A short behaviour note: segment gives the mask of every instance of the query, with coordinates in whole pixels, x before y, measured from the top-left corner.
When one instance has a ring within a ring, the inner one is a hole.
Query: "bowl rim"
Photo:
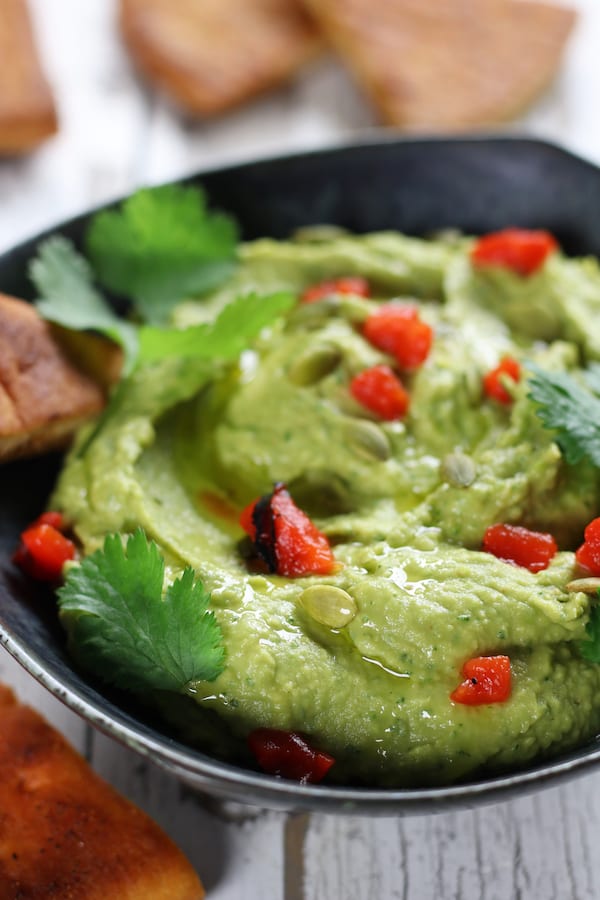
[[[126,714],[117,706],[115,715],[106,713],[100,704],[87,699],[77,689],[65,684],[45,667],[37,654],[33,653],[0,622],[0,643],[21,666],[55,697],[95,728],[198,790],[232,800],[273,809],[300,809],[336,813],[361,813],[382,815],[421,814],[425,811],[439,812],[450,807],[474,807],[499,801],[515,794],[552,786],[576,774],[582,775],[600,760],[600,748],[562,760],[546,762],[530,768],[486,779],[438,787],[412,788],[385,788],[351,787],[330,784],[304,785],[249,770],[216,759],[165,735],[156,738],[142,733],[150,726],[132,727],[125,721]]]
[[[134,728],[126,720],[128,716],[121,708],[111,703],[114,712],[107,713],[100,702],[87,698],[77,686],[66,684],[44,665],[44,661],[0,620],[0,643],[21,666],[47,690],[92,726],[195,788],[224,798],[267,808],[315,810],[324,812],[399,815],[420,814],[496,802],[511,795],[557,784],[562,779],[585,773],[600,760],[600,743],[577,749],[565,758],[547,761],[507,774],[440,787],[398,788],[350,787],[330,784],[304,785],[270,776],[221,761],[166,735],[152,736],[152,727],[139,721]],[[487,133],[448,136],[412,135],[404,137],[392,131],[384,133],[374,131],[361,135],[359,140],[352,139],[320,147],[264,156],[207,167],[161,183],[182,184],[198,181],[210,174],[224,174],[275,164],[334,156],[338,153],[353,153],[397,145],[496,145],[500,148],[520,146],[556,154],[576,165],[583,165],[600,178],[600,167],[559,144],[527,135]],[[48,236],[86,220],[97,211],[115,206],[130,194],[124,194],[51,225],[0,253],[0,270],[13,254],[28,250]]]
[[[0,251],[0,267],[11,255],[32,246],[60,230],[73,227],[99,212],[119,205],[138,189],[173,184],[184,185],[201,181],[205,176],[220,175],[241,171],[249,171],[270,165],[319,158],[333,157],[339,153],[354,153],[388,147],[417,145],[430,146],[468,147],[481,145],[502,148],[519,146],[561,157],[572,165],[588,169],[591,173],[600,174],[600,164],[556,141],[523,133],[508,133],[491,130],[467,134],[462,133],[438,135],[425,133],[403,134],[394,130],[372,128],[362,133],[358,138],[352,137],[317,147],[256,155],[245,158],[233,159],[224,165],[217,163],[188,171],[178,177],[138,183],[131,192],[120,192],[101,202],[88,206],[64,219],[58,219]]]

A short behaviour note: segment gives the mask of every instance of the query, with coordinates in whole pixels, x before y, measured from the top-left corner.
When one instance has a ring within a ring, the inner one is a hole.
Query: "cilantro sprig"
[[[214,321],[183,329],[143,325],[137,326],[120,318],[100,292],[94,287],[92,271],[87,262],[67,239],[53,236],[44,243],[31,267],[31,276],[42,296],[35,304],[44,318],[72,329],[95,329],[121,345],[125,353],[125,370],[127,374],[137,365],[158,361],[173,356],[213,359],[229,359],[237,356],[258,333],[291,307],[295,301],[293,295],[286,292],[278,292],[264,296],[253,293],[238,297],[223,309]]]
[[[208,211],[204,192],[198,188],[166,185],[156,188],[140,190],[125,201],[120,209],[102,211],[94,217],[87,235],[87,252],[101,283],[112,291],[130,298],[136,310],[146,322],[157,325],[165,323],[173,306],[186,297],[197,295],[215,287],[231,274],[235,259],[238,236],[235,220],[222,213]]]
[[[231,274],[236,254],[237,228],[230,216],[208,211],[204,192],[199,188],[166,185],[158,188],[142,189],[123,202],[121,209],[102,211],[93,217],[85,240],[92,266],[65,237],[55,236],[42,243],[30,267],[30,275],[40,295],[36,305],[41,315],[48,320],[75,330],[94,329],[120,344],[125,354],[125,372],[132,369],[138,353],[138,333],[134,324],[119,317],[94,282],[97,278],[104,286],[128,299],[139,322],[155,326],[165,325],[172,308],[185,297],[197,294],[216,286]]]
[[[183,692],[195,682],[215,679],[224,668],[224,652],[222,632],[214,614],[208,610],[210,596],[190,566],[163,594],[164,562],[155,543],[148,541],[143,531],[139,529],[129,537],[124,547],[120,535],[108,535],[101,550],[92,553],[68,571],[64,585],[58,591],[59,607],[79,659],[104,680],[120,688],[137,692],[153,690]]]
[[[543,370],[531,362],[527,367],[534,373],[529,381],[530,392],[529,396],[537,405],[536,413],[546,427],[555,432],[557,442],[567,463],[574,465],[587,458],[596,466],[600,468],[600,365],[594,364],[583,374],[583,382],[564,372],[552,372]]]
[[[294,297],[282,292],[262,297],[256,294],[239,297],[222,310],[213,322],[182,329],[167,328],[165,322],[173,306],[185,297],[213,287],[230,274],[235,259],[237,229],[231,217],[207,211],[205,196],[201,188],[167,186],[141,190],[124,202],[121,209],[101,212],[93,218],[87,238],[87,244],[93,267],[66,237],[54,236],[42,243],[30,267],[30,275],[39,293],[36,305],[42,317],[73,330],[95,329],[120,345],[124,352],[124,374],[128,375],[138,366],[171,357],[227,360],[237,356],[260,331],[292,306]],[[95,283],[96,277],[110,289],[129,297],[138,322],[125,320],[118,315]]]
[[[529,381],[530,392],[529,396],[537,405],[536,412],[546,428],[555,431],[555,438],[568,464],[574,465],[585,459],[590,460],[596,467],[600,467],[600,365],[592,364],[581,376],[581,381],[566,373],[546,371],[530,362],[528,366],[533,374]],[[587,639],[578,642],[578,646],[581,657],[591,663],[600,664],[600,590],[595,603],[591,606],[589,620],[586,626]]]
[[[200,324],[183,329],[164,329],[148,326],[140,329],[140,362],[148,363],[171,357],[227,360],[236,358],[247,347],[249,342],[280,315],[288,311],[296,301],[293,295],[287,292],[277,292],[267,295],[252,293],[240,296],[224,307],[214,321]]]
[[[123,347],[125,358],[125,371],[131,370],[138,353],[138,336],[136,327],[116,314],[103,295],[94,286],[92,270],[86,259],[77,252],[71,241],[61,236],[54,236],[43,242],[30,266],[30,276],[40,295],[35,305],[43,318],[73,330],[91,329],[100,332]]]

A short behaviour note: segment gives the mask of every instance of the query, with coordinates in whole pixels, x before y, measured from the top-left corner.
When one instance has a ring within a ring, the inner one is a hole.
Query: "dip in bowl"
[[[590,573],[573,556],[598,508],[598,480],[593,460],[570,466],[541,412],[533,383],[560,373],[573,377],[598,355],[590,322],[599,299],[597,265],[567,258],[554,248],[528,273],[477,257],[478,241],[447,233],[425,240],[397,235],[398,228],[417,235],[454,226],[476,234],[508,225],[548,227],[566,250],[590,253],[595,236],[575,247],[580,216],[562,223],[542,215],[548,196],[524,213],[520,193],[502,190],[520,176],[536,196],[534,174],[550,164],[597,184],[596,171],[542,144],[493,142],[418,142],[337,151],[239,169],[242,226],[249,191],[260,192],[261,172],[274,168],[272,223],[257,222],[258,234],[281,236],[322,221],[367,235],[312,230],[287,243],[266,238],[242,245],[237,270],[206,300],[185,302],[172,312],[175,325],[196,327],[238,295],[286,292],[296,301],[229,364],[198,375],[192,391],[178,359],[142,368],[125,384],[124,415],[109,415],[97,435],[80,437],[49,501],[64,513],[86,554],[100,553],[106,533],[130,533],[139,526],[159,545],[171,580],[189,563],[211,594],[210,605],[222,631],[225,659],[218,677],[187,683],[180,696],[152,695],[181,742],[163,736],[142,712],[83,680],[54,627],[37,618],[37,638],[52,645],[56,658],[42,668],[18,629],[24,615],[37,616],[36,608],[16,607],[15,586],[6,596],[8,645],[48,684],[67,673],[68,699],[98,722],[168,765],[221,792],[264,802],[349,804],[388,810],[418,801],[478,796],[545,771],[540,761],[594,739],[600,715],[595,699],[600,670],[586,649],[595,596],[573,582]],[[269,514],[267,532],[281,511],[273,501],[285,493],[331,547],[332,566],[287,574],[276,542],[274,563],[258,539],[257,500]],[[305,736],[310,748],[335,760],[321,785],[299,785],[258,773],[245,739],[264,728]],[[408,358],[384,337],[394,326],[372,329],[381,309],[422,325],[431,338],[427,352]],[[542,560],[520,557],[490,543],[490,527],[515,525],[555,541]],[[381,406],[390,384],[378,380],[369,396],[356,388],[358,377],[386,369],[406,393],[402,408]],[[392,187],[383,195],[377,223],[362,181],[385,167]],[[80,665],[90,665],[77,641],[79,614],[64,604],[61,615]],[[501,692],[472,698],[488,682],[508,660],[509,680]],[[305,209],[295,209],[299,185],[315,179],[319,164],[326,169]],[[364,278],[365,291],[328,286],[316,300],[309,291],[338,278]],[[201,180],[215,200],[226,181],[220,173]],[[275,189],[284,172],[294,189],[287,205]],[[349,189],[360,171],[364,221]],[[442,172],[451,194],[433,210]],[[498,201],[479,219],[482,192]],[[226,759],[218,763],[190,745]],[[65,229],[78,237],[83,222]],[[573,767],[563,759],[553,769]]]

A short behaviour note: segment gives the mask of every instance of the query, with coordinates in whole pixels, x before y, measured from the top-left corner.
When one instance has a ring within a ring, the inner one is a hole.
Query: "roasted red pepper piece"
[[[465,679],[450,695],[450,699],[455,702],[467,705],[480,705],[507,701],[511,691],[511,670],[509,657],[504,655],[472,658],[465,663],[462,669],[462,674]]]
[[[506,524],[496,524],[487,528],[483,541],[483,550],[506,562],[521,566],[534,573],[546,569],[557,552],[557,544],[551,534],[533,531],[521,526]]]
[[[75,558],[76,552],[75,544],[62,534],[60,530],[65,527],[64,519],[59,512],[49,512],[41,515],[31,526],[21,533],[21,541],[13,556],[13,560],[25,573],[38,580],[51,582],[55,582],[60,580],[64,563]]]
[[[589,523],[584,532],[584,542],[578,549],[575,554],[578,564],[594,575],[600,575],[600,518],[596,518]]]
[[[326,537],[302,510],[298,508],[283,484],[278,484],[272,493],[259,498],[243,510],[240,517],[240,524],[253,541],[257,553],[271,572],[289,577],[296,577],[313,574],[329,574],[335,570],[336,562]]]
[[[29,527],[44,524],[50,525],[60,532],[64,532],[66,525],[64,517],[62,513],[55,511],[49,511],[41,514]]]
[[[412,306],[403,306],[392,304],[385,304],[369,316],[363,325],[362,334],[375,347],[395,357],[397,364],[401,369],[409,371],[420,367],[427,358],[431,349],[433,338],[433,330],[428,324],[422,321],[416,308]]]
[[[506,356],[500,361],[499,365],[485,375],[483,381],[484,394],[489,397],[503,404],[507,405],[513,402],[513,398],[502,382],[504,376],[518,383],[521,376],[521,368],[519,362],[512,357]]]
[[[300,298],[302,303],[312,303],[336,294],[348,294],[369,297],[371,293],[369,282],[365,278],[358,276],[348,276],[335,279],[322,281],[308,288],[302,293]]]
[[[267,728],[258,728],[248,736],[248,744],[260,767],[267,773],[303,783],[319,783],[335,762],[335,758],[324,752],[313,749],[304,737],[299,733]]]
[[[270,572],[281,574],[276,548],[275,513],[273,507],[273,499],[276,492],[281,488],[277,485],[273,493],[259,498],[243,511],[240,518],[240,523],[253,540],[257,554],[263,561]]]
[[[410,403],[410,396],[399,379],[388,365],[377,365],[358,373],[352,380],[350,384],[350,391],[352,395],[359,403],[382,419],[389,421],[396,420],[403,417],[408,410]]]
[[[549,232],[541,230],[530,230],[515,228],[509,228],[480,237],[471,250],[471,260],[474,266],[479,267],[496,266],[509,269],[524,277],[531,275],[542,267],[548,256],[559,248],[557,241]]]

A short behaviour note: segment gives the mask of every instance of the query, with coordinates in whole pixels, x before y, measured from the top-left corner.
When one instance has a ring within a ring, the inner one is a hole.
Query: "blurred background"
[[[119,3],[115,0],[29,0],[29,10],[43,70],[53,95],[59,130],[28,153],[0,157],[0,249],[6,248],[47,225],[130,190],[137,185],[165,181],[193,171],[259,156],[317,147],[360,138],[381,127],[382,115],[348,68],[343,62],[326,46],[282,84],[227,111],[194,118],[172,100],[138,66],[145,38],[143,21],[126,48],[119,25]],[[571,0],[569,7],[578,13],[573,27],[555,40],[554,58],[537,62],[555,67],[547,87],[515,119],[497,124],[486,122],[480,128],[530,134],[558,142],[600,163],[600,118],[597,113],[600,90],[600,3],[596,0]],[[498,76],[517,68],[524,57],[544,54],[545,16],[531,22],[532,33],[523,43],[499,34],[503,23],[498,24],[499,47]],[[204,39],[224,61],[222,77],[226,77],[241,55],[233,48],[231,65],[227,56],[227,19],[207,24]],[[377,50],[378,34],[373,30],[374,48],[369,51],[389,71],[404,64],[402,44]],[[135,20],[136,7],[177,9],[176,1],[139,3],[120,0]],[[255,0],[231,1],[222,8],[234,19],[242,9],[247,15]],[[435,46],[431,60],[414,58],[406,51],[410,66],[435,71]],[[219,1],[183,0],[184,8],[219,8]],[[443,76],[435,86],[441,102],[455,89]],[[446,121],[435,121],[435,108],[424,132],[446,131]],[[461,0],[468,16],[488,0]],[[410,16],[415,1],[396,0],[401,13]],[[378,10],[375,5],[370,19],[356,26],[367,35]],[[270,4],[280,8],[280,0],[257,0],[264,17]],[[464,44],[454,50],[458,84]],[[0,0],[0,45],[2,49],[3,4],[13,5],[14,0]],[[324,7],[345,8],[343,0],[322,0]],[[453,7],[449,0],[432,3],[433,10]],[[524,71],[515,76],[517,93],[519,81],[537,75]],[[354,0],[347,6],[365,9],[369,4]],[[188,38],[202,24],[191,20]],[[431,32],[442,27],[438,17],[432,20]],[[131,51],[132,43],[138,52],[136,65]],[[175,56],[179,36],[173,32]],[[389,4],[380,2],[382,16]],[[448,31],[446,46],[455,39]],[[493,66],[487,77],[494,78]]]

